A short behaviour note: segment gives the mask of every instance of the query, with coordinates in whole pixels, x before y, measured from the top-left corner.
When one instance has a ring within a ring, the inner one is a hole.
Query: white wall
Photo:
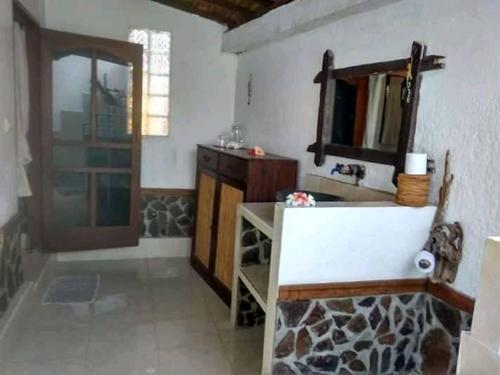
[[[195,157],[196,143],[205,143],[214,142],[219,133],[230,128],[233,122],[236,66],[238,61],[234,55],[221,53],[221,39],[225,28],[217,23],[166,7],[149,0],[46,0],[45,15],[47,28],[63,31],[124,40],[128,39],[128,32],[131,27],[142,27],[170,31],[172,35],[171,88],[171,120],[170,137],[144,137],[142,153],[142,187],[193,188],[195,175]]]
[[[12,26],[12,0],[0,0],[0,75],[1,79],[0,88],[0,227],[4,225],[17,211],[17,193],[16,180],[17,176],[16,165],[15,133],[14,124],[14,98],[13,65]]]
[[[390,202],[334,202],[319,204],[314,208],[284,208],[279,261],[279,285],[292,285],[402,279],[427,277],[417,269],[414,262],[415,254],[419,252],[428,235],[436,209],[430,206],[420,208],[402,207]]]
[[[250,143],[260,144],[267,150],[299,159],[301,176],[308,172],[326,175],[339,158],[329,157],[324,168],[314,168],[312,154],[305,152],[307,145],[314,142],[320,88],[311,81],[320,69],[322,55],[326,49],[334,50],[336,67],[342,67],[409,56],[411,41],[418,40],[427,44],[430,52],[448,56],[446,70],[425,73],[414,150],[428,153],[437,160],[438,172],[434,179],[432,199],[436,199],[446,149],[450,148],[455,179],[450,198],[447,220],[461,222],[465,232],[464,256],[455,285],[461,291],[475,296],[485,238],[500,233],[500,176],[497,162],[500,149],[500,126],[498,120],[500,112],[500,44],[498,40],[500,29],[500,2],[496,0],[405,0],[382,8],[340,19],[325,26],[270,44],[249,51],[239,56],[236,99],[235,119],[243,124]],[[391,168],[368,164],[366,185],[390,189]],[[251,106],[247,104],[247,85],[250,74],[253,78]],[[287,6],[278,11],[286,12]]]

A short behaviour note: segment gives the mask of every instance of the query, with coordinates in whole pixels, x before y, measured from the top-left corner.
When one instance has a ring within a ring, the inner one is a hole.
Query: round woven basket
[[[422,207],[427,205],[430,188],[431,174],[423,175],[411,175],[400,173],[398,176],[398,186],[395,201],[397,204],[416,207]]]

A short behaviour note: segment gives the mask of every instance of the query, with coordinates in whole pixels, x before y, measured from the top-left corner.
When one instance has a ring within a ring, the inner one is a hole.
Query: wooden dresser
[[[249,155],[247,149],[237,150],[230,150],[222,149],[212,146],[198,145],[197,160],[197,190],[195,228],[192,249],[191,264],[228,305],[230,303],[233,272],[233,263],[236,211],[238,203],[247,202],[274,202],[277,191],[287,189],[295,189],[297,179],[297,161],[292,159],[270,154],[263,157],[253,157]]]

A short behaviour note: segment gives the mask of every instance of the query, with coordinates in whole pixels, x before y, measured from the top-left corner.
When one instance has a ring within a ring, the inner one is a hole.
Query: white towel
[[[30,187],[26,170],[26,166],[32,161],[32,157],[27,139],[27,135],[29,128],[29,75],[25,32],[18,23],[14,23],[14,43],[15,89],[16,119],[17,148],[18,192],[18,197],[27,197],[33,195]]]

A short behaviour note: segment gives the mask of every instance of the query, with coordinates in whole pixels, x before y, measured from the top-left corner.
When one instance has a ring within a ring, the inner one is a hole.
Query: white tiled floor
[[[163,259],[95,261],[56,263],[51,267],[50,276],[85,274],[100,274],[101,281],[96,302],[89,304],[65,305],[45,305],[41,303],[45,287],[41,287],[20,317],[22,321],[22,330],[12,346],[9,361],[0,364],[0,373],[8,375],[168,375],[255,375],[260,373],[260,366],[263,337],[262,327],[235,331],[229,324],[229,310],[190,267],[187,259],[181,258]]]

